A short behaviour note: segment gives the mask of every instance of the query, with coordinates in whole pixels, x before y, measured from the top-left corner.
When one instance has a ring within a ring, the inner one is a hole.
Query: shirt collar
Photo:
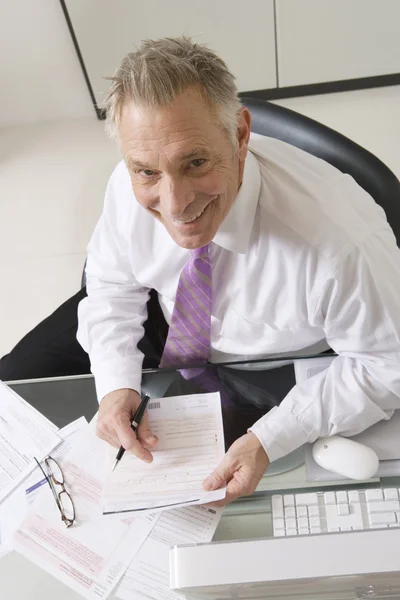
[[[255,156],[248,150],[245,162],[242,183],[230,210],[212,241],[227,250],[241,254],[245,254],[247,250],[254,222],[256,209],[258,203],[261,185],[261,178],[259,164]]]

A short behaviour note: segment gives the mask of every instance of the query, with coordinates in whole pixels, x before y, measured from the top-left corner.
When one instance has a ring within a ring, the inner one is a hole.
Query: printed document
[[[152,450],[153,463],[146,463],[130,453],[126,453],[114,471],[110,471],[115,458],[115,450],[109,449],[109,470],[105,481],[103,493],[103,514],[119,513],[142,510],[157,510],[185,505],[203,504],[225,498],[225,488],[214,491],[204,491],[202,485],[204,480],[218,465],[225,454],[223,426],[220,397],[219,393],[204,394],[170,397],[151,401],[148,405],[148,411],[150,427],[159,440],[156,448]]]
[[[11,539],[13,534],[20,525],[25,517],[28,509],[37,498],[43,486],[48,486],[47,481],[44,477],[40,469],[36,464],[36,467],[28,478],[13,491],[7,497],[0,505],[0,557],[12,551]],[[71,451],[72,444],[77,441],[78,435],[87,424],[86,418],[81,417],[58,431],[58,434],[63,441],[52,451],[51,455],[57,460],[59,460]]]
[[[124,600],[145,600],[145,598],[153,600],[176,600],[183,597],[170,589],[169,549],[173,546],[179,544],[204,543],[211,541],[222,514],[222,509],[203,506],[193,506],[164,511],[154,527],[151,533],[132,562],[117,589],[115,595]]]
[[[34,456],[40,461],[60,443],[61,439],[57,433],[57,427],[3,383],[0,381],[0,502],[30,474],[37,465]]]
[[[73,500],[76,514],[76,522],[68,529],[64,526],[50,489],[45,493],[45,488],[14,536],[13,542],[15,549],[33,562],[88,599],[107,598],[129,565],[156,522],[159,515],[140,515],[122,519],[108,519],[102,515],[101,504],[101,493],[106,465],[107,444],[96,437],[93,421],[79,437],[78,442],[67,456],[58,460],[64,473],[65,485]]]

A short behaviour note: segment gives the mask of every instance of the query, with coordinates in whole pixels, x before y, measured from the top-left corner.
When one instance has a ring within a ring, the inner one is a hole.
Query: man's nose
[[[160,192],[160,199],[162,211],[165,215],[174,219],[179,218],[194,199],[195,195],[190,182],[187,178],[176,179],[170,178],[164,178]]]

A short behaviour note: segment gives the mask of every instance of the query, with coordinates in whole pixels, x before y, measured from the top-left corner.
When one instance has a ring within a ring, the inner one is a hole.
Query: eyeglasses
[[[38,465],[45,477],[52,491],[54,499],[60,512],[62,521],[67,528],[72,526],[75,520],[75,509],[72,498],[66,489],[63,471],[57,461],[50,456],[47,456],[43,461],[47,474],[38,460],[35,458]],[[58,492],[56,486],[60,486],[61,489]]]

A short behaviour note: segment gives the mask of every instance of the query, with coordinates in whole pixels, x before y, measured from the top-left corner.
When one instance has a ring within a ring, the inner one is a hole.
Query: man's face
[[[240,187],[250,130],[250,116],[247,109],[243,109],[238,125],[236,154],[231,141],[221,127],[210,106],[196,88],[188,88],[166,107],[155,109],[136,106],[130,103],[123,108],[119,130],[119,135],[122,152],[129,171],[135,196],[139,203],[164,225],[170,235],[179,246],[190,249],[201,247],[212,240],[229,211]]]

